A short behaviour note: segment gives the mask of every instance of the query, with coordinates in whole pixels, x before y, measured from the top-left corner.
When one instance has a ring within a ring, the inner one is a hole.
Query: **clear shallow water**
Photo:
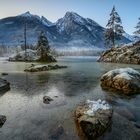
[[[58,64],[69,66],[67,69],[56,70],[47,72],[35,73],[24,73],[23,70],[31,63],[21,63],[7,62],[3,60],[0,61],[0,73],[7,71],[8,75],[2,77],[6,79],[11,83],[11,90],[0,96],[0,114],[7,116],[7,121],[0,130],[0,140],[73,140],[78,140],[83,139],[78,136],[73,116],[74,111],[77,105],[89,99],[93,100],[102,99],[106,100],[113,106],[114,110],[113,120],[112,127],[101,139],[108,140],[129,140],[135,140],[139,139],[140,135],[140,129],[137,128],[135,124],[140,124],[140,95],[137,95],[129,97],[122,96],[121,94],[118,94],[107,91],[103,91],[100,87],[100,76],[109,70],[116,68],[123,67],[130,67],[134,68],[140,72],[140,66],[138,65],[115,64],[103,63],[97,63],[95,57],[68,57],[66,58],[59,58]],[[42,99],[44,95],[48,95],[54,99],[50,104],[44,104]],[[63,130],[60,131],[59,126],[62,126]]]

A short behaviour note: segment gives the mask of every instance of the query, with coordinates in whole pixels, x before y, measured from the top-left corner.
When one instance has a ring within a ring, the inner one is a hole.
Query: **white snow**
[[[89,116],[94,116],[96,112],[100,109],[105,110],[107,110],[111,108],[108,103],[107,104],[105,100],[101,101],[103,100],[99,99],[96,101],[87,100],[87,103],[89,107],[89,109],[85,112],[84,113]]]
[[[110,76],[115,74],[117,75],[113,78],[123,78],[128,80],[132,80],[130,79],[134,78],[133,75],[140,75],[140,73],[137,71],[131,68],[122,68],[118,69],[112,70],[103,75],[104,76]]]

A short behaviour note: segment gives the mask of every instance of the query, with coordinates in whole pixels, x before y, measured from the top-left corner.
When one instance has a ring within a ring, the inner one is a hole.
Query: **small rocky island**
[[[93,101],[87,100],[87,102],[83,105],[78,106],[75,112],[75,117],[76,123],[78,130],[80,136],[86,137],[90,140],[90,139],[94,139],[100,137],[107,129],[111,124],[111,119],[113,114],[113,110],[111,106],[107,103],[105,102],[107,101],[101,101],[100,99],[96,101]]]
[[[109,49],[110,50],[107,50],[101,54],[100,59],[99,57],[98,62],[106,62],[119,63],[134,64],[140,64],[140,41],[137,42],[128,44],[118,47]]]
[[[118,69],[112,70],[108,72],[101,77],[101,84],[102,88],[107,89],[114,89],[120,91],[121,91],[125,94],[128,95],[132,94],[133,95],[135,93],[140,93],[140,73],[137,71],[131,68],[122,68]]]
[[[26,72],[36,72],[47,71],[60,69],[67,68],[67,66],[62,66],[55,64],[57,65],[33,65],[30,67],[24,70]]]
[[[33,61],[40,62],[46,62],[50,63],[52,62],[56,62],[56,61],[55,57],[54,57],[50,46],[47,38],[45,33],[42,31],[41,30],[39,37],[38,36],[38,41],[34,47],[33,50],[28,48],[27,47],[27,43],[24,47],[24,50],[22,47],[22,51],[18,52],[9,58],[9,61],[16,61],[31,62],[35,62]]]
[[[0,78],[0,91],[8,91],[10,88],[10,83],[6,80]]]

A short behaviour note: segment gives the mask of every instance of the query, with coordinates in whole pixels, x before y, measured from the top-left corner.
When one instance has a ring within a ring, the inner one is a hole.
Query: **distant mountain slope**
[[[27,28],[27,43],[30,44],[35,44],[37,41],[38,36],[41,30],[42,31],[43,30],[46,34],[51,45],[52,46],[58,49],[82,48],[104,49],[104,39],[103,34],[105,30],[104,28],[94,21],[90,19],[81,17],[81,16],[73,12],[67,12],[64,17],[60,19],[55,23],[53,23],[48,20],[44,17],[38,17],[40,16],[30,14],[30,11],[25,13],[14,17],[10,17],[6,18],[0,20],[0,44],[2,44],[10,46],[17,46],[23,44],[23,35],[25,22],[26,22]],[[124,44],[125,43],[129,43],[131,41],[125,37],[123,39]]]

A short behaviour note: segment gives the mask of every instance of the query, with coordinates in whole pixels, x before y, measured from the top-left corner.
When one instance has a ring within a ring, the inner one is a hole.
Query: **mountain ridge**
[[[0,20],[0,43],[9,46],[17,46],[22,45],[23,39],[24,25],[26,21],[27,27],[27,43],[35,45],[37,41],[40,31],[42,31],[43,30],[48,38],[49,42],[51,46],[57,49],[67,49],[75,47],[79,49],[82,48],[96,48],[105,49],[104,44],[104,38],[103,34],[105,30],[103,27],[93,20],[88,18],[84,18],[76,13],[74,12],[66,12],[66,13],[63,18],[58,19],[57,21],[53,23],[43,16],[41,17],[37,15],[33,15],[28,11],[24,13],[17,16],[12,17],[8,17]],[[122,42],[127,43],[131,42],[130,40],[124,37]]]

